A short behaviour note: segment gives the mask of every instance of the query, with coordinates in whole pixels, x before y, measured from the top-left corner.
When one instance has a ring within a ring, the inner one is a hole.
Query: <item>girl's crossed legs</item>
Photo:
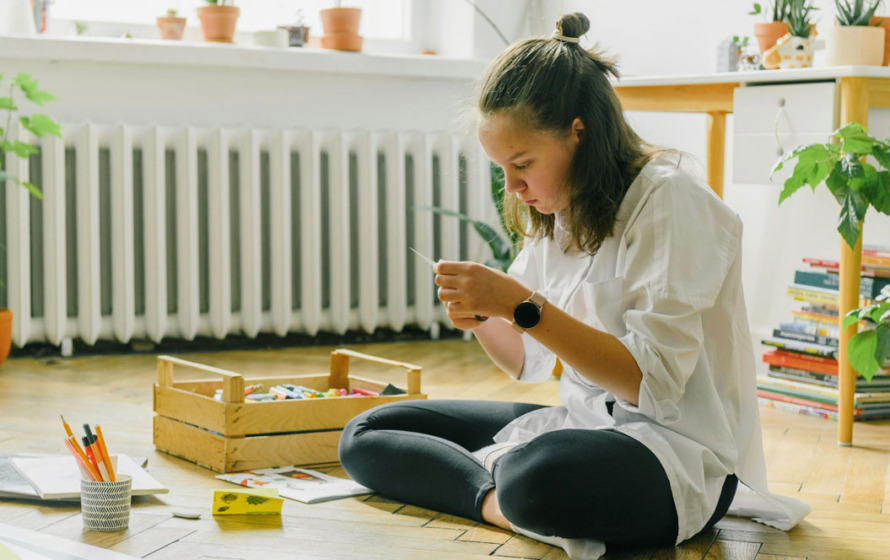
[[[594,538],[613,546],[673,545],[677,535],[677,517],[668,479],[655,455],[635,439],[615,431],[570,429],[551,431],[514,448],[497,459],[490,474],[472,452],[493,443],[492,437],[512,420],[543,406],[530,404],[492,401],[417,400],[383,405],[355,417],[344,429],[339,448],[341,465],[354,480],[386,496],[423,507],[481,521],[483,501],[494,487],[502,514],[516,526],[543,535],[571,538]],[[714,523],[726,512],[718,506]]]

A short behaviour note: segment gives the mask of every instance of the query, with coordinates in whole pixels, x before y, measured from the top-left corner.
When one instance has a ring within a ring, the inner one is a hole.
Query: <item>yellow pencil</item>
[[[98,448],[103,458],[109,477],[109,481],[116,481],[116,474],[106,446],[105,440],[100,426],[96,424],[95,428],[98,444]]]

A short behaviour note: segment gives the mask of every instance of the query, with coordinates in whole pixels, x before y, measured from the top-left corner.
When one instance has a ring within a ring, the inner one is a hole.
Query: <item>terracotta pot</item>
[[[198,8],[198,15],[200,20],[205,41],[209,42],[234,43],[235,28],[240,11],[238,7],[234,6],[218,5],[211,5]]]
[[[6,308],[0,308],[0,367],[8,356],[11,348],[13,314],[11,310]]]
[[[325,34],[341,32],[345,32],[358,35],[359,24],[361,13],[361,9],[357,8],[333,8],[320,11],[322,23]]]
[[[324,32],[321,42],[323,48],[348,51],[361,51],[363,39],[358,33],[361,11],[357,8],[333,8],[320,11]]]
[[[362,48],[363,41],[363,37],[356,35],[345,33],[336,33],[334,34],[326,34],[321,37],[321,43],[323,48],[328,49],[345,51],[360,52]]]
[[[762,53],[773,47],[780,38],[789,32],[787,24],[783,22],[772,22],[768,23],[757,23],[754,27],[754,34],[757,39],[760,52]]]
[[[885,32],[884,27],[858,26],[832,26],[825,31],[826,51],[826,59],[825,64],[829,66],[882,65],[884,58]]]
[[[873,17],[869,23],[873,26],[878,26],[883,28],[885,32],[884,45],[884,53],[882,65],[887,66],[890,61],[890,17]]]
[[[171,16],[157,17],[157,25],[160,31],[161,38],[167,40],[181,40],[182,38],[186,23],[186,18]]]

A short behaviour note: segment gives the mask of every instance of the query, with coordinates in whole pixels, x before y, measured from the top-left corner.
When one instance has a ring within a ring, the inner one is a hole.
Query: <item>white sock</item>
[[[574,539],[551,536],[543,536],[518,527],[511,523],[511,528],[517,533],[550,545],[562,548],[567,554],[571,560],[596,560],[605,554],[606,548],[603,542],[593,539]]]

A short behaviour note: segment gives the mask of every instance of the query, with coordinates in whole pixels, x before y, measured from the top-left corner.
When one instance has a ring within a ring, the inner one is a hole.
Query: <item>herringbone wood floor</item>
[[[20,359],[7,361],[0,371],[0,453],[27,452],[63,453],[59,413],[75,426],[83,422],[100,423],[114,451],[149,458],[149,470],[172,490],[169,495],[135,499],[129,531],[105,534],[83,531],[78,506],[59,503],[0,501],[0,521],[49,534],[85,542],[153,560],[230,559],[421,559],[528,558],[552,560],[566,558],[562,551],[489,526],[376,497],[348,499],[311,505],[285,500],[283,516],[242,522],[214,518],[209,514],[210,490],[223,486],[210,471],[155,451],[152,445],[152,385],[156,378],[155,357],[144,355],[42,360]],[[890,558],[890,477],[888,473],[890,422],[856,423],[852,449],[836,446],[836,423],[762,408],[763,431],[772,490],[806,499],[815,510],[802,524],[787,534],[744,519],[724,518],[713,531],[677,547],[608,553],[607,559],[634,559],[837,560]],[[556,384],[531,385],[514,383],[490,365],[476,343],[451,340],[351,347],[378,356],[422,365],[424,391],[432,398],[473,398],[558,403]],[[191,354],[184,357],[253,376],[327,372],[329,347]],[[363,375],[403,385],[400,372],[361,369]],[[204,512],[200,521],[172,518],[171,511],[189,507]],[[322,469],[343,476],[338,465]]]

